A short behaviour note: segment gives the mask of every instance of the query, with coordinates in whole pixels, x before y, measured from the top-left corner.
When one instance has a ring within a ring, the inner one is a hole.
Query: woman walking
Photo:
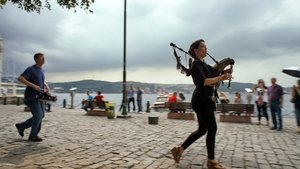
[[[183,153],[191,144],[197,140],[202,136],[207,133],[206,139],[207,153],[208,154],[207,167],[210,169],[225,169],[225,167],[215,160],[215,141],[217,126],[215,117],[214,112],[216,109],[215,100],[214,96],[216,92],[213,86],[214,84],[224,80],[228,80],[232,78],[231,74],[229,72],[232,70],[226,70],[227,73],[220,76],[217,73],[212,67],[204,62],[204,59],[207,53],[207,49],[204,40],[200,39],[192,43],[189,50],[189,54],[194,58],[191,68],[191,74],[194,84],[196,87],[193,93],[191,101],[192,107],[196,113],[198,121],[198,129],[189,135],[183,143],[179,146],[174,147],[171,151],[173,156],[176,163],[179,163],[181,157]]]
[[[292,92],[291,95],[292,93],[292,98],[295,100],[291,101],[294,103],[295,109],[295,113],[296,121],[298,128],[297,132],[300,133],[300,78],[297,82],[297,86],[295,85],[294,84]]]
[[[258,114],[258,125],[262,124],[261,123],[261,117],[264,116],[266,120],[266,125],[269,126],[269,119],[267,111],[268,96],[267,95],[267,88],[263,80],[261,79],[259,79],[258,82],[258,84],[253,87],[253,91],[256,91],[257,94],[255,103],[256,103]]]

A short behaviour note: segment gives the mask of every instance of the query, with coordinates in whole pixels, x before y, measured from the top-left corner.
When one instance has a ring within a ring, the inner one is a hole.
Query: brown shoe
[[[215,160],[207,160],[207,168],[210,169],[226,169],[226,167],[220,164],[220,163]]]
[[[178,146],[174,147],[171,149],[172,156],[173,154],[173,158],[175,162],[175,163],[179,163],[181,156],[180,151],[180,147],[176,147]]]

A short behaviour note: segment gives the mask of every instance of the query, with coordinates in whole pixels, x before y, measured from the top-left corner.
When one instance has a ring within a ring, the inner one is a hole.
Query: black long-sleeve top
[[[196,59],[195,59],[191,67],[191,74],[194,84],[196,87],[193,94],[192,99],[192,103],[193,109],[198,109],[207,110],[207,108],[214,111],[215,109],[215,103],[211,101],[211,97],[214,93],[213,86],[204,86],[204,83],[206,78],[210,78],[218,76],[217,72],[209,65],[207,64],[203,61]]]

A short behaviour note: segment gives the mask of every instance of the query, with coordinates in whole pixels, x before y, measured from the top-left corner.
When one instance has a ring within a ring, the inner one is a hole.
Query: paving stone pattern
[[[25,135],[23,139],[19,136],[15,127],[15,123],[20,122],[31,116],[31,112],[23,112],[24,106],[4,105],[0,105],[0,168],[6,169],[21,168],[19,169],[49,168],[53,169],[60,168],[66,169],[77,168],[95,169],[99,168],[108,169],[184,169],[206,169],[206,150],[205,137],[201,138],[188,148],[184,153],[180,164],[175,164],[169,151],[173,146],[181,144],[189,134],[197,128],[197,121],[183,120],[173,120],[167,119],[167,113],[158,113],[159,119],[159,125],[148,125],[148,119],[149,113],[128,113],[133,117],[128,119],[107,119],[106,117],[92,116],[84,116],[85,112],[80,109],[66,109],[54,107],[51,112],[47,113],[44,119],[40,136],[44,139],[41,143],[27,142],[30,129],[25,130]],[[216,158],[229,168],[262,169],[300,169],[300,134],[296,133],[296,121],[292,118],[284,118],[284,127],[283,131],[274,131],[263,125],[256,125],[257,118],[252,118],[253,124],[224,123],[218,122],[218,131],[216,141]]]

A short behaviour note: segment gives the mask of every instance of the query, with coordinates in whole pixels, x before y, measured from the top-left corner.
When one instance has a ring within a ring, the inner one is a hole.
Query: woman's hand
[[[232,74],[233,70],[232,68],[229,68],[223,71],[224,74],[229,73],[227,74]]]
[[[222,75],[221,76],[222,81],[225,80],[229,80],[233,79],[232,75],[230,73],[226,73]]]

